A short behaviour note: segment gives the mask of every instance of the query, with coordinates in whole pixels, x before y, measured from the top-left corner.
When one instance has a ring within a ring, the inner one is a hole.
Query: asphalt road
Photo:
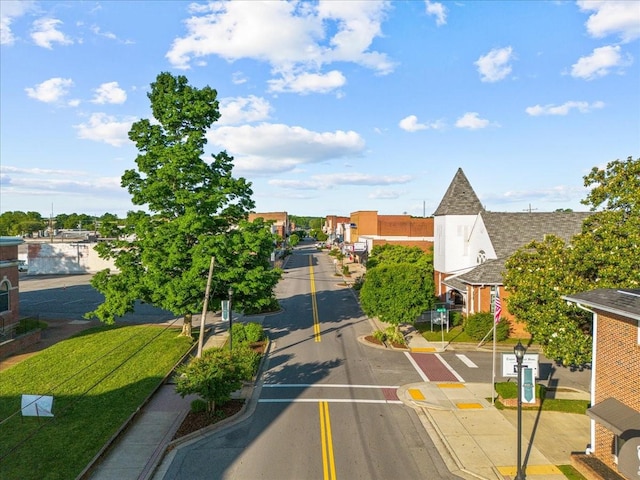
[[[363,344],[357,338],[371,333],[372,326],[360,310],[351,290],[339,285],[341,277],[335,277],[333,264],[326,254],[310,248],[296,249],[288,263],[284,280],[279,284],[277,292],[284,310],[280,314],[265,317],[264,325],[274,343],[265,370],[258,403],[254,414],[245,421],[214,433],[178,451],[164,479],[322,479],[376,479],[457,478],[449,472],[424,428],[416,411],[400,403],[394,393],[397,386],[421,381],[421,377],[403,352],[380,350]]]

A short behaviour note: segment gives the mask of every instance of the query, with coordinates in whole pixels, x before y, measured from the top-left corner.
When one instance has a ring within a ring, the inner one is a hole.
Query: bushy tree
[[[370,269],[383,264],[414,263],[420,263],[424,264],[433,262],[433,258],[431,253],[426,253],[418,247],[410,247],[399,245],[386,244],[374,246],[370,255],[367,261],[367,268]]]
[[[217,405],[221,405],[230,400],[232,393],[242,387],[242,382],[251,378],[253,374],[253,367],[256,363],[253,357],[257,355],[248,348],[240,347],[231,352],[227,349],[215,348],[205,350],[200,358],[194,358],[187,364],[178,367],[176,377],[176,391],[183,397],[190,394],[198,394],[207,404],[207,410],[212,413]]]
[[[225,151],[211,155],[211,162],[203,160],[207,129],[219,118],[217,92],[208,86],[200,89],[189,86],[186,77],[161,73],[152,85],[149,95],[154,121],[143,119],[133,124],[129,136],[139,151],[136,161],[137,169],[125,170],[121,185],[127,188],[135,205],[145,206],[147,211],[130,211],[127,216],[117,238],[97,245],[98,253],[105,258],[113,258],[118,272],[103,271],[93,276],[92,285],[105,295],[105,301],[87,317],[95,316],[107,323],[113,323],[115,318],[133,310],[136,301],[140,300],[162,308],[184,318],[183,334],[191,335],[191,314],[201,312],[211,257],[215,257],[214,276],[212,280],[210,307],[215,308],[227,297],[229,287],[234,287],[234,307],[258,309],[275,301],[273,290],[282,272],[270,268],[269,260],[275,238],[261,219],[251,223],[247,222],[248,212],[254,207],[250,185],[245,179],[232,177],[233,160]]]
[[[549,236],[540,242],[532,242],[516,252],[506,263],[505,286],[510,293],[507,302],[509,310],[519,320],[525,322],[527,329],[542,346],[547,357],[561,360],[566,364],[582,364],[591,360],[591,315],[573,305],[567,305],[562,296],[598,288],[637,288],[640,284],[640,159],[629,158],[625,161],[612,161],[603,169],[595,168],[584,178],[585,186],[592,188],[583,203],[590,206],[594,214],[585,220],[581,232],[567,245],[557,237]]]
[[[28,235],[34,232],[42,230],[46,227],[46,221],[42,219],[41,215],[36,212],[10,211],[0,214],[0,235],[11,236],[16,236],[26,234]]]
[[[376,260],[373,268],[369,262],[364,283],[360,290],[360,301],[363,309],[367,315],[377,317],[382,321],[389,323],[397,327],[403,323],[412,323],[425,311],[432,309],[435,303],[435,289],[433,277],[433,267],[432,254],[428,254],[416,247],[408,247],[393,245],[385,245],[381,247],[374,247],[372,255]]]

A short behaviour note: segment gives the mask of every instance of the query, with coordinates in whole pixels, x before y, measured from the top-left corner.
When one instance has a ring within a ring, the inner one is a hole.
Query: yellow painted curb
[[[464,388],[464,385],[461,383],[440,383],[436,385],[440,388]]]
[[[532,465],[526,467],[525,475],[562,475],[562,472],[554,465]],[[517,466],[510,466],[506,467],[497,467],[497,469],[502,475],[515,476],[517,473]]]
[[[408,389],[408,392],[413,399],[416,400],[425,400],[425,398],[422,392],[418,389],[412,388],[414,389]]]
[[[410,349],[411,352],[418,353],[426,353],[435,352],[436,350],[436,348],[430,347],[414,347]]]
[[[460,409],[481,409],[484,407],[479,403],[457,403],[456,406]]]

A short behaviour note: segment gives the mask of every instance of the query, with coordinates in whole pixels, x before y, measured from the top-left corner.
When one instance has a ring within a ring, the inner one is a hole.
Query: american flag
[[[499,323],[501,316],[502,311],[500,298],[497,294],[495,298],[494,311],[494,320],[496,324]]]

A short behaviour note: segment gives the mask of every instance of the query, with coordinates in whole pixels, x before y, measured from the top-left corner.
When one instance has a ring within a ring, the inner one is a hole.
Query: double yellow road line
[[[313,318],[314,338],[315,342],[321,342],[320,327],[316,294],[314,273],[313,264],[313,255],[309,255],[309,262],[310,280],[311,290],[312,308]]]
[[[319,401],[319,408],[322,451],[323,475],[324,480],[336,480],[336,472],[330,419],[328,402],[324,401]],[[313,265],[313,256],[309,256],[310,262],[309,266],[313,318],[314,336],[315,342],[321,342],[320,326],[316,294],[315,281]]]
[[[324,480],[336,480],[336,473],[330,419],[328,402],[324,401],[319,402],[320,423],[322,447],[323,476]]]

